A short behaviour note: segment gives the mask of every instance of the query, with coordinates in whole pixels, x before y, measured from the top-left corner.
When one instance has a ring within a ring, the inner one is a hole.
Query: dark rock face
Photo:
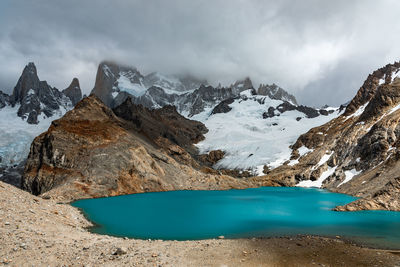
[[[211,114],[226,113],[233,109],[230,106],[228,106],[234,102],[234,98],[231,98],[224,100],[219,103],[212,111]]]
[[[288,111],[296,110],[303,113],[309,118],[314,118],[319,116],[320,115],[318,111],[317,110],[310,107],[304,106],[302,105],[298,106],[292,105],[292,104],[288,102],[285,102],[281,104],[275,108],[281,113]],[[272,114],[273,113],[269,114],[272,115]]]
[[[118,103],[115,102],[113,95],[119,92],[118,85],[118,80],[121,76],[122,73],[131,83],[143,86],[143,81],[144,77],[137,69],[133,67],[121,66],[116,64],[112,62],[103,62],[99,65],[96,77],[95,85],[91,93],[94,94],[102,100],[106,105],[112,108],[122,103],[126,99],[119,99]]]
[[[0,109],[10,104],[10,96],[8,94],[4,93],[1,90],[0,93]]]
[[[139,104],[149,108],[159,108],[167,105],[171,105],[171,103],[174,103],[179,97],[179,95],[175,94],[167,94],[162,88],[154,86],[153,86],[148,89],[144,95],[137,98],[130,96],[132,100],[135,104]],[[124,98],[128,98],[128,94]]]
[[[177,113],[175,107],[166,107],[157,111],[134,105],[129,99],[114,110],[122,117],[119,117],[96,97],[92,95],[81,101],[61,119],[53,121],[48,131],[35,138],[32,144],[22,179],[22,187],[33,194],[68,201],[81,198],[109,196],[141,192],[192,189],[222,189],[251,187],[253,183],[236,179],[229,176],[205,173],[198,170],[199,165],[189,153],[194,141],[201,140],[206,129],[201,123],[185,119]]]
[[[135,105],[129,97],[125,102],[113,110],[117,116],[133,123],[136,131],[143,134],[152,140],[156,141],[159,136],[167,139],[174,144],[187,149],[192,149],[192,145],[204,139],[203,135],[209,130],[200,122],[187,119],[181,115],[176,111],[176,107],[172,106],[165,106],[160,109],[151,110],[140,105]]]
[[[269,107],[267,112],[264,112],[263,115],[263,119],[271,118],[275,116],[275,108],[273,107]]]
[[[24,98],[28,95],[28,91],[31,89],[35,90],[36,89],[40,88],[40,81],[37,75],[37,72],[36,67],[33,62],[30,62],[24,69],[21,76],[18,81],[11,96],[10,101],[13,106],[18,103],[21,103]]]
[[[176,108],[180,111],[187,110],[189,117],[202,112],[207,107],[211,107],[215,105],[221,101],[235,96],[231,88],[215,88],[211,86],[203,86],[203,84],[200,88],[189,94],[182,95],[178,96],[182,99]]]
[[[24,69],[22,74],[17,83],[10,98],[10,102],[12,106],[19,104],[20,106],[17,113],[19,117],[26,118],[28,123],[33,124],[37,124],[39,115],[43,114],[48,117],[52,116],[54,112],[62,107],[69,109],[71,104],[69,100],[63,93],[48,85],[46,81],[40,81],[37,75],[37,71],[34,63],[29,63]]]
[[[236,81],[231,87],[230,87],[232,91],[232,94],[236,96],[240,94],[243,91],[250,89],[254,89],[252,82],[249,77],[247,77],[243,80]]]
[[[74,78],[68,88],[67,88],[62,91],[64,95],[66,95],[71,101],[73,106],[75,106],[82,98],[82,92],[79,84],[79,80],[76,78]]]
[[[225,154],[226,153],[221,150],[212,150],[214,151],[210,151],[208,154],[204,154],[199,156],[199,160],[204,163],[208,166],[211,167],[224,157]]]
[[[295,97],[287,92],[283,89],[275,84],[269,85],[267,85],[261,84],[258,89],[257,92],[258,95],[264,95],[270,97],[271,99],[280,100],[288,102],[290,102],[295,105],[297,105],[297,101]]]
[[[19,188],[21,187],[21,182],[23,171],[24,171],[25,161],[23,161],[16,165],[4,167],[0,167],[0,172],[1,176],[0,177],[0,181],[7,183]]]
[[[319,112],[316,110],[310,107],[305,106],[301,105],[299,107],[298,105],[296,109],[301,112],[305,114],[309,118],[314,118],[319,116]]]

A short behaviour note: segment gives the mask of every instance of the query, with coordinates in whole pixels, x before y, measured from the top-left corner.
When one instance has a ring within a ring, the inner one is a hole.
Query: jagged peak
[[[356,112],[360,108],[368,103],[377,93],[379,87],[393,83],[394,80],[393,73],[400,74],[395,72],[400,69],[400,61],[398,61],[393,63],[385,65],[385,66],[376,70],[369,74],[363,84],[357,92],[354,98],[350,102],[347,106],[344,115],[348,116]]]
[[[82,92],[80,86],[79,81],[77,78],[73,78],[72,82],[71,83],[67,88],[62,91],[71,101],[73,105],[76,105],[82,98]]]
[[[29,62],[25,67],[23,71],[23,74],[28,72],[29,73],[33,73],[31,74],[37,75],[37,70],[35,65],[34,62]]]
[[[233,87],[242,87],[246,89],[254,88],[251,80],[250,77],[246,76],[248,77],[245,77],[245,78],[241,80],[237,80],[232,86]],[[241,85],[243,86],[240,86]]]
[[[296,98],[285,90],[279,86],[274,83],[270,85],[266,84],[260,84],[260,85],[256,93],[260,95],[264,95],[268,96],[273,99],[286,101],[290,102],[295,105],[298,105]]]
[[[73,88],[77,87],[80,88],[79,79],[75,77],[74,77],[69,87]]]

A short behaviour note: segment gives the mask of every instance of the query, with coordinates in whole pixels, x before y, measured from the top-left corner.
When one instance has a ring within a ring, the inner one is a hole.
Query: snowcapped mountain
[[[30,145],[34,137],[47,130],[53,120],[61,117],[69,110],[73,108],[74,104],[81,99],[82,95],[79,82],[75,77],[70,86],[61,92],[56,88],[52,87],[45,81],[40,81],[34,63],[29,63],[24,69],[11,95],[6,94],[0,91],[0,171],[0,176],[5,175],[4,168],[17,165],[25,160],[29,152]]]
[[[182,94],[189,93],[197,89],[202,85],[207,85],[207,81],[202,81],[189,77],[183,77],[164,75],[157,72],[154,72],[144,76],[134,67],[121,66],[111,62],[103,62],[99,65],[96,77],[96,82],[92,92],[101,99],[104,103],[110,107],[115,107],[121,104],[129,96],[135,99],[135,102],[151,108],[158,108],[164,106],[167,100],[168,105],[180,100],[175,100]]]

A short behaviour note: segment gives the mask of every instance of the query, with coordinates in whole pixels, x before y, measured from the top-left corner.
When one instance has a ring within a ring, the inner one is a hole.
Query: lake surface
[[[219,191],[177,191],[137,194],[114,197],[82,200],[77,201],[71,204],[81,209],[90,221],[96,224],[92,231],[98,233],[111,235],[145,239],[184,240],[191,240],[213,238],[223,235],[228,238],[286,236],[290,235],[305,234],[328,236],[340,236],[370,246],[382,248],[400,249],[400,212],[378,211],[340,212],[330,211],[333,207],[351,202],[357,198],[351,196],[329,192],[321,189],[278,187],[264,187],[255,189]]]

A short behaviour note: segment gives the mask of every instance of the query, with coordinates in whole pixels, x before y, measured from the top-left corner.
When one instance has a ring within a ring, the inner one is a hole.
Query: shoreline
[[[400,252],[365,248],[350,244],[343,240],[320,237],[306,236],[271,238],[231,239],[212,239],[196,241],[169,241],[129,239],[91,233],[85,228],[91,225],[76,207],[65,204],[60,204],[53,200],[48,200],[37,197],[14,187],[0,182],[0,239],[2,243],[0,250],[0,265],[11,266],[63,266],[96,266],[100,265],[113,266],[267,266],[348,266],[400,266]]]
[[[360,247],[365,248],[376,250],[398,251],[400,254],[400,242],[396,248],[389,246],[374,244],[371,242],[362,241],[363,237],[356,237],[358,236],[351,237],[344,235],[334,235],[336,234],[328,235],[313,234],[303,233],[288,235],[281,235],[241,237],[226,237],[225,235],[223,239],[228,240],[250,239],[254,238],[259,239],[287,238],[308,237],[322,238],[333,239],[340,239],[348,244],[353,245]],[[120,235],[114,235],[106,233],[100,233],[91,230],[97,227],[101,227],[103,225],[95,223],[91,220],[88,215],[84,212],[82,208],[76,207],[72,205],[73,202],[88,199],[81,199],[75,200],[66,204],[78,210],[81,215],[92,225],[85,227],[85,228],[89,233],[119,238],[127,238],[133,240],[142,240],[177,241],[199,241],[208,240],[219,239],[218,236],[213,237],[206,239],[184,239],[180,240],[168,239],[155,239],[132,237]],[[242,190],[261,188],[266,186],[260,186],[262,187],[238,189],[214,190],[176,190],[166,191],[148,192],[136,193],[138,194],[157,193],[161,193],[177,191],[219,191]],[[311,188],[314,189],[327,191],[336,194],[341,194],[350,196],[355,197],[348,194],[336,192],[327,189],[315,188]],[[357,211],[338,211],[333,208],[329,211],[336,212],[359,212]],[[102,197],[100,198],[118,197],[120,196],[109,196],[107,197]],[[381,211],[387,211],[389,210],[378,210]],[[307,187],[304,189],[312,189]],[[399,212],[397,211],[389,211],[391,212]],[[129,194],[131,195],[137,195],[136,194]]]

